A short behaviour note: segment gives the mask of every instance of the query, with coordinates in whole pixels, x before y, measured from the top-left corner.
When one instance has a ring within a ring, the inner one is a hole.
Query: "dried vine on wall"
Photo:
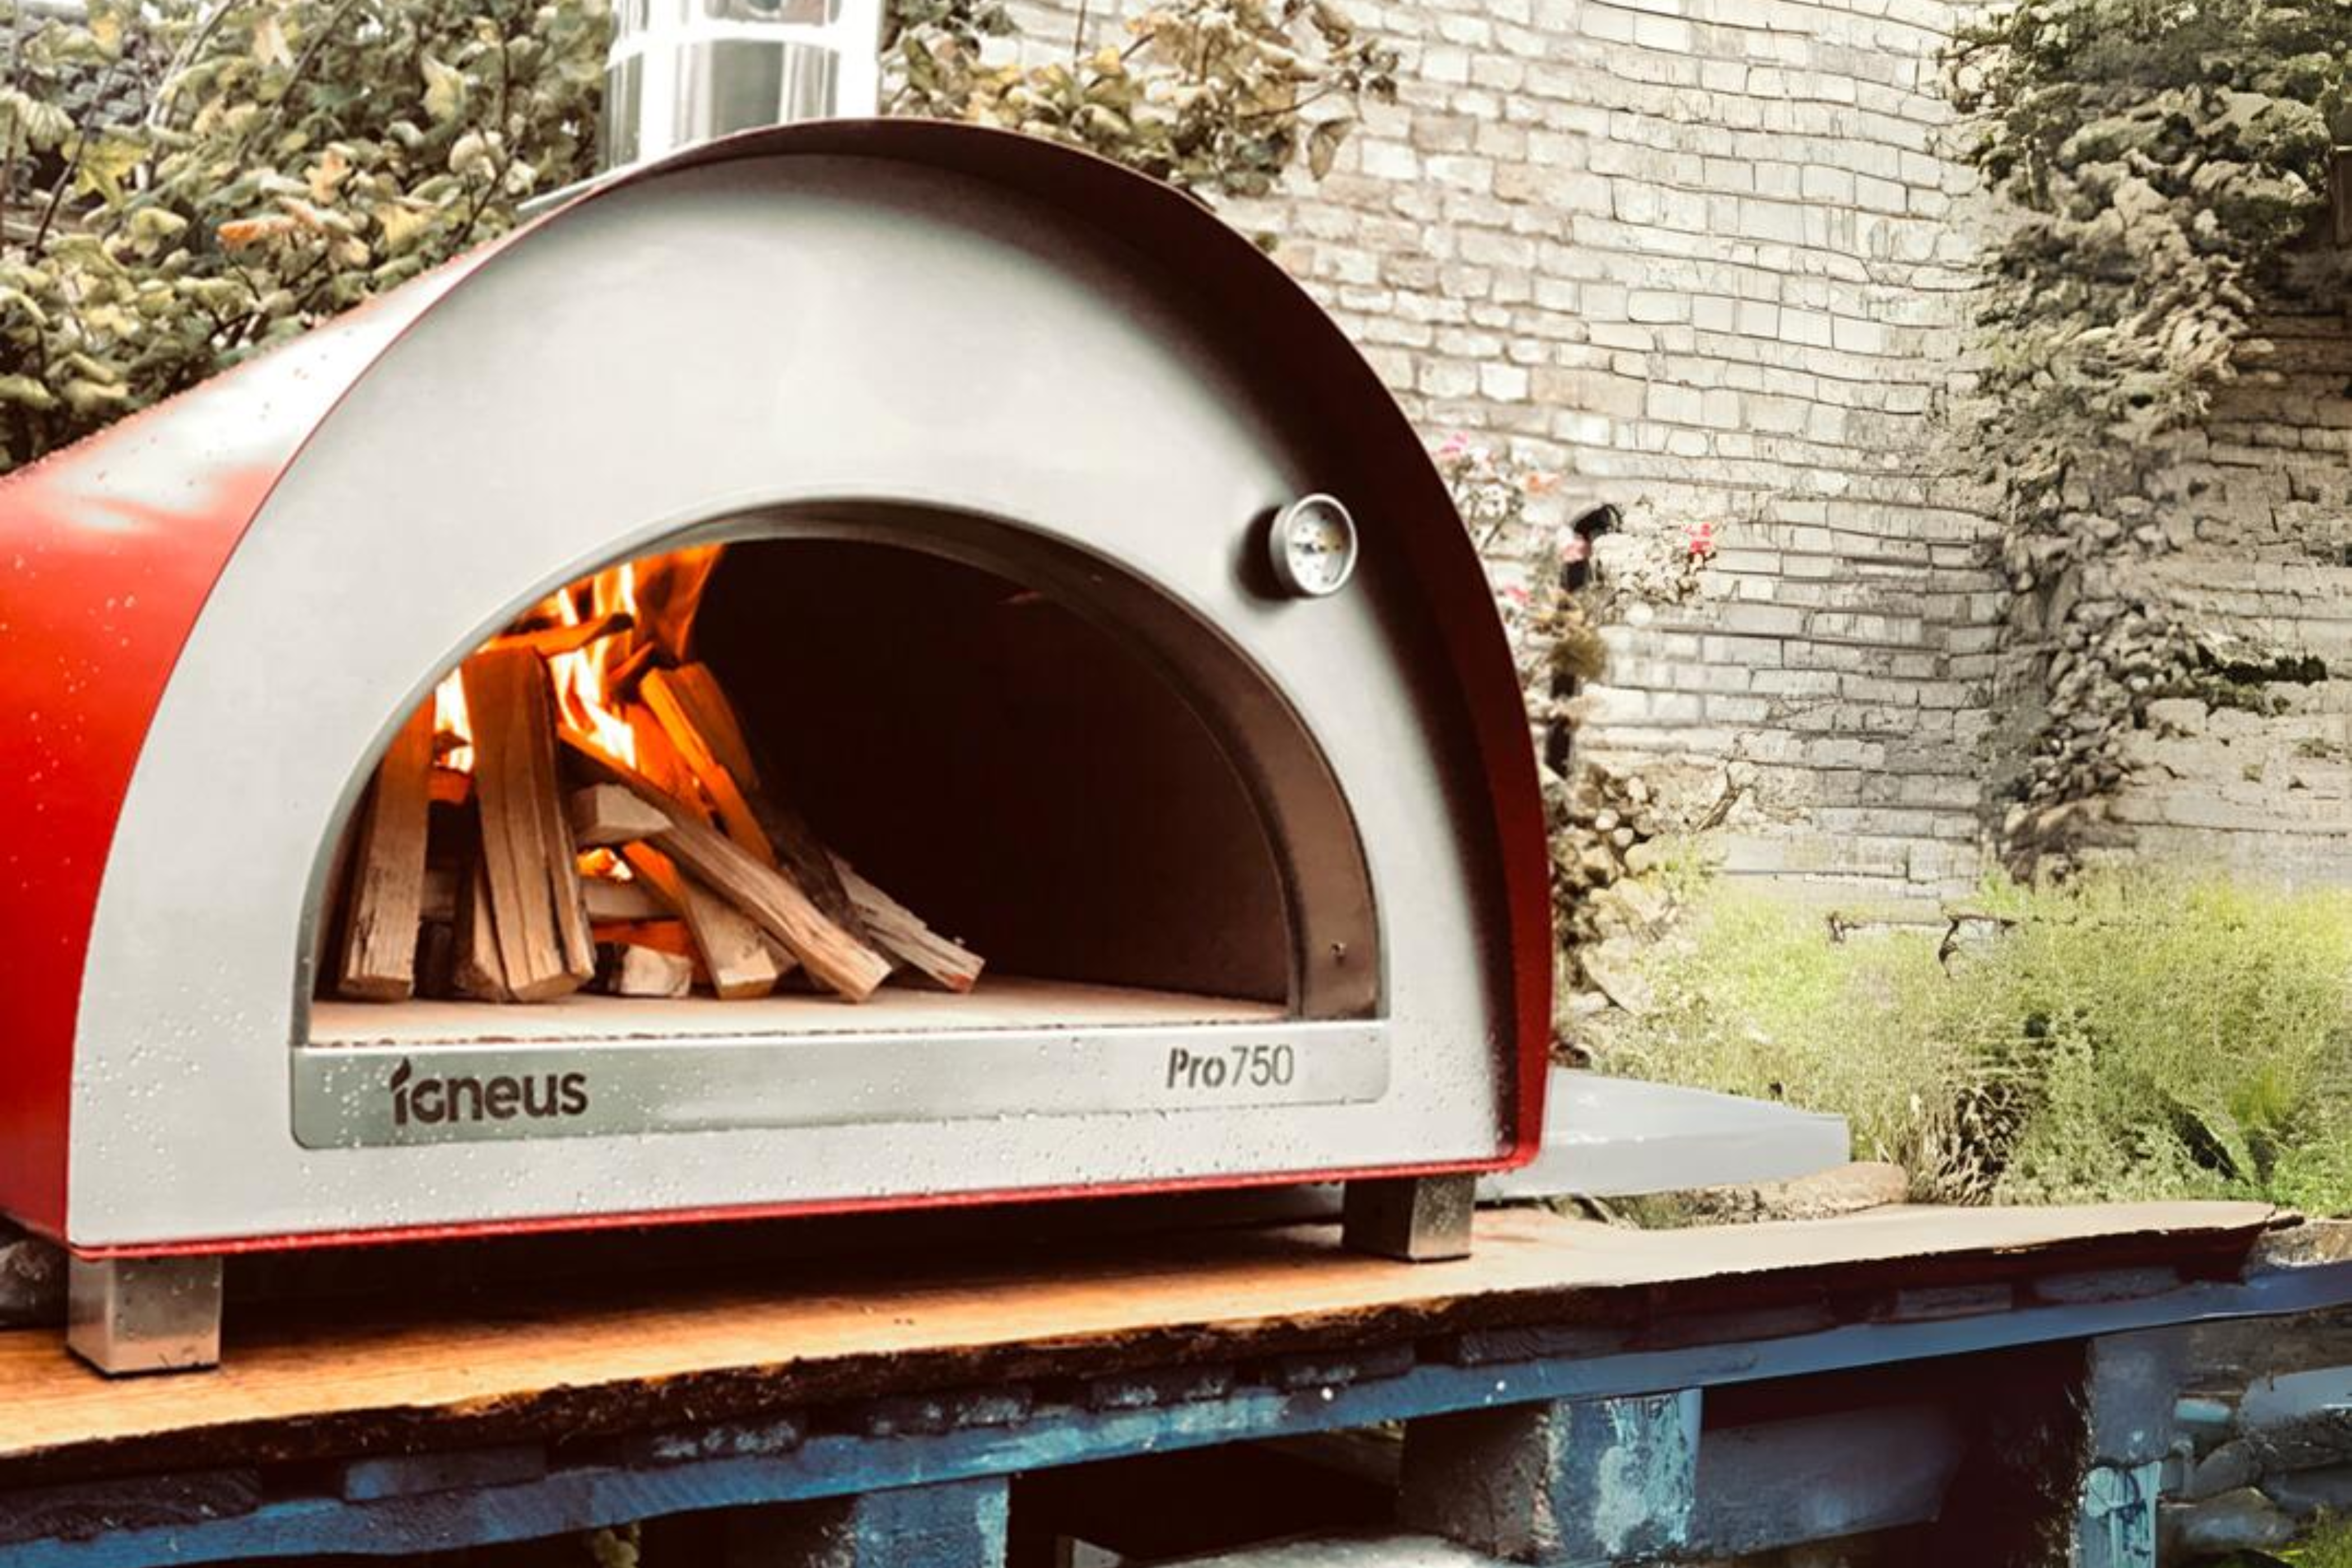
[[[1999,838],[2012,871],[2061,870],[2098,835],[2106,800],[2127,773],[2124,737],[2160,696],[2216,694],[2226,667],[2243,660],[2147,592],[2134,566],[2179,546],[2184,523],[2169,468],[2182,437],[2200,426],[2216,389],[2259,365],[2263,304],[2296,286],[2283,265],[2326,205],[2331,148],[2352,139],[2352,4],[2336,0],[2025,0],[1961,34],[1954,62],[1957,101],[1979,120],[1971,156],[2015,219],[1994,247],[1979,309],[1982,399],[1967,431],[2000,498],[2012,601],[2009,647],[2040,698],[2041,721],[2019,757]]]
[[[1433,456],[1496,586],[1496,603],[1510,643],[1540,757],[1563,1005],[1562,1041],[1572,1044],[1575,1016],[1612,1005],[1639,1006],[1628,949],[1664,929],[1674,900],[1658,877],[1664,837],[1705,824],[1669,809],[1659,790],[1639,773],[1575,755],[1570,743],[1587,688],[1605,678],[1609,659],[1601,627],[1693,596],[1717,543],[1712,523],[1621,534],[1613,506],[1562,507],[1558,477],[1458,434],[1440,444]]]

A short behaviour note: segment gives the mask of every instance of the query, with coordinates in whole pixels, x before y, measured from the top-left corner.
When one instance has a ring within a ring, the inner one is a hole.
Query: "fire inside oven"
[[[394,728],[325,868],[307,1035],[297,1042],[296,1135],[312,1147],[1121,1109],[1177,1095],[1264,1104],[1354,1099],[1379,1092],[1387,1059],[1366,1019],[1379,1002],[1369,883],[1347,810],[1312,741],[1244,659],[1147,587],[1095,559],[1058,559],[1016,529],[899,518],[816,524],[653,551],[598,569],[543,596],[455,664]],[[1301,942],[1348,953],[1346,964],[1301,963]]]

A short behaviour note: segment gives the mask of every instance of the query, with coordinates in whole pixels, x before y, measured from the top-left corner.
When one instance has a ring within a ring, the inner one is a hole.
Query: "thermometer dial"
[[[1356,564],[1359,549],[1357,530],[1349,510],[1332,496],[1318,494],[1302,498],[1283,510],[1275,520],[1269,541],[1272,567],[1285,592],[1299,596],[1318,597],[1333,594],[1347,583]]]

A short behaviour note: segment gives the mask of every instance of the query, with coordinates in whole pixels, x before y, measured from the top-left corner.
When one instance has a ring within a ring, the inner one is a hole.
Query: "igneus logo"
[[[437,1125],[461,1121],[541,1120],[579,1117],[586,1112],[590,1103],[585,1074],[578,1071],[527,1076],[417,1076],[410,1060],[404,1058],[391,1073],[386,1085],[392,1097],[394,1126]]]

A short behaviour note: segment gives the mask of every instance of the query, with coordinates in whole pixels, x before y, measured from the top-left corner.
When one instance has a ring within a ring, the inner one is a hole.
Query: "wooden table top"
[[[762,1264],[748,1270],[609,1271],[603,1278],[397,1305],[331,1300],[230,1304],[222,1368],[213,1372],[108,1382],[68,1357],[56,1331],[0,1333],[0,1483],[121,1470],[310,1458],[402,1447],[518,1440],[713,1419],[782,1406],[1039,1377],[1064,1378],[1407,1340],[1482,1327],[1643,1321],[1659,1314],[2158,1263],[2206,1277],[2233,1277],[2273,1211],[2254,1204],[2166,1204],[2013,1210],[1892,1208],[1832,1220],[1659,1231],[1612,1227],[1528,1209],[1483,1213],[1472,1258],[1412,1266],[1344,1253],[1332,1226],[1301,1226]],[[727,1232],[714,1230],[710,1256],[726,1258]]]

